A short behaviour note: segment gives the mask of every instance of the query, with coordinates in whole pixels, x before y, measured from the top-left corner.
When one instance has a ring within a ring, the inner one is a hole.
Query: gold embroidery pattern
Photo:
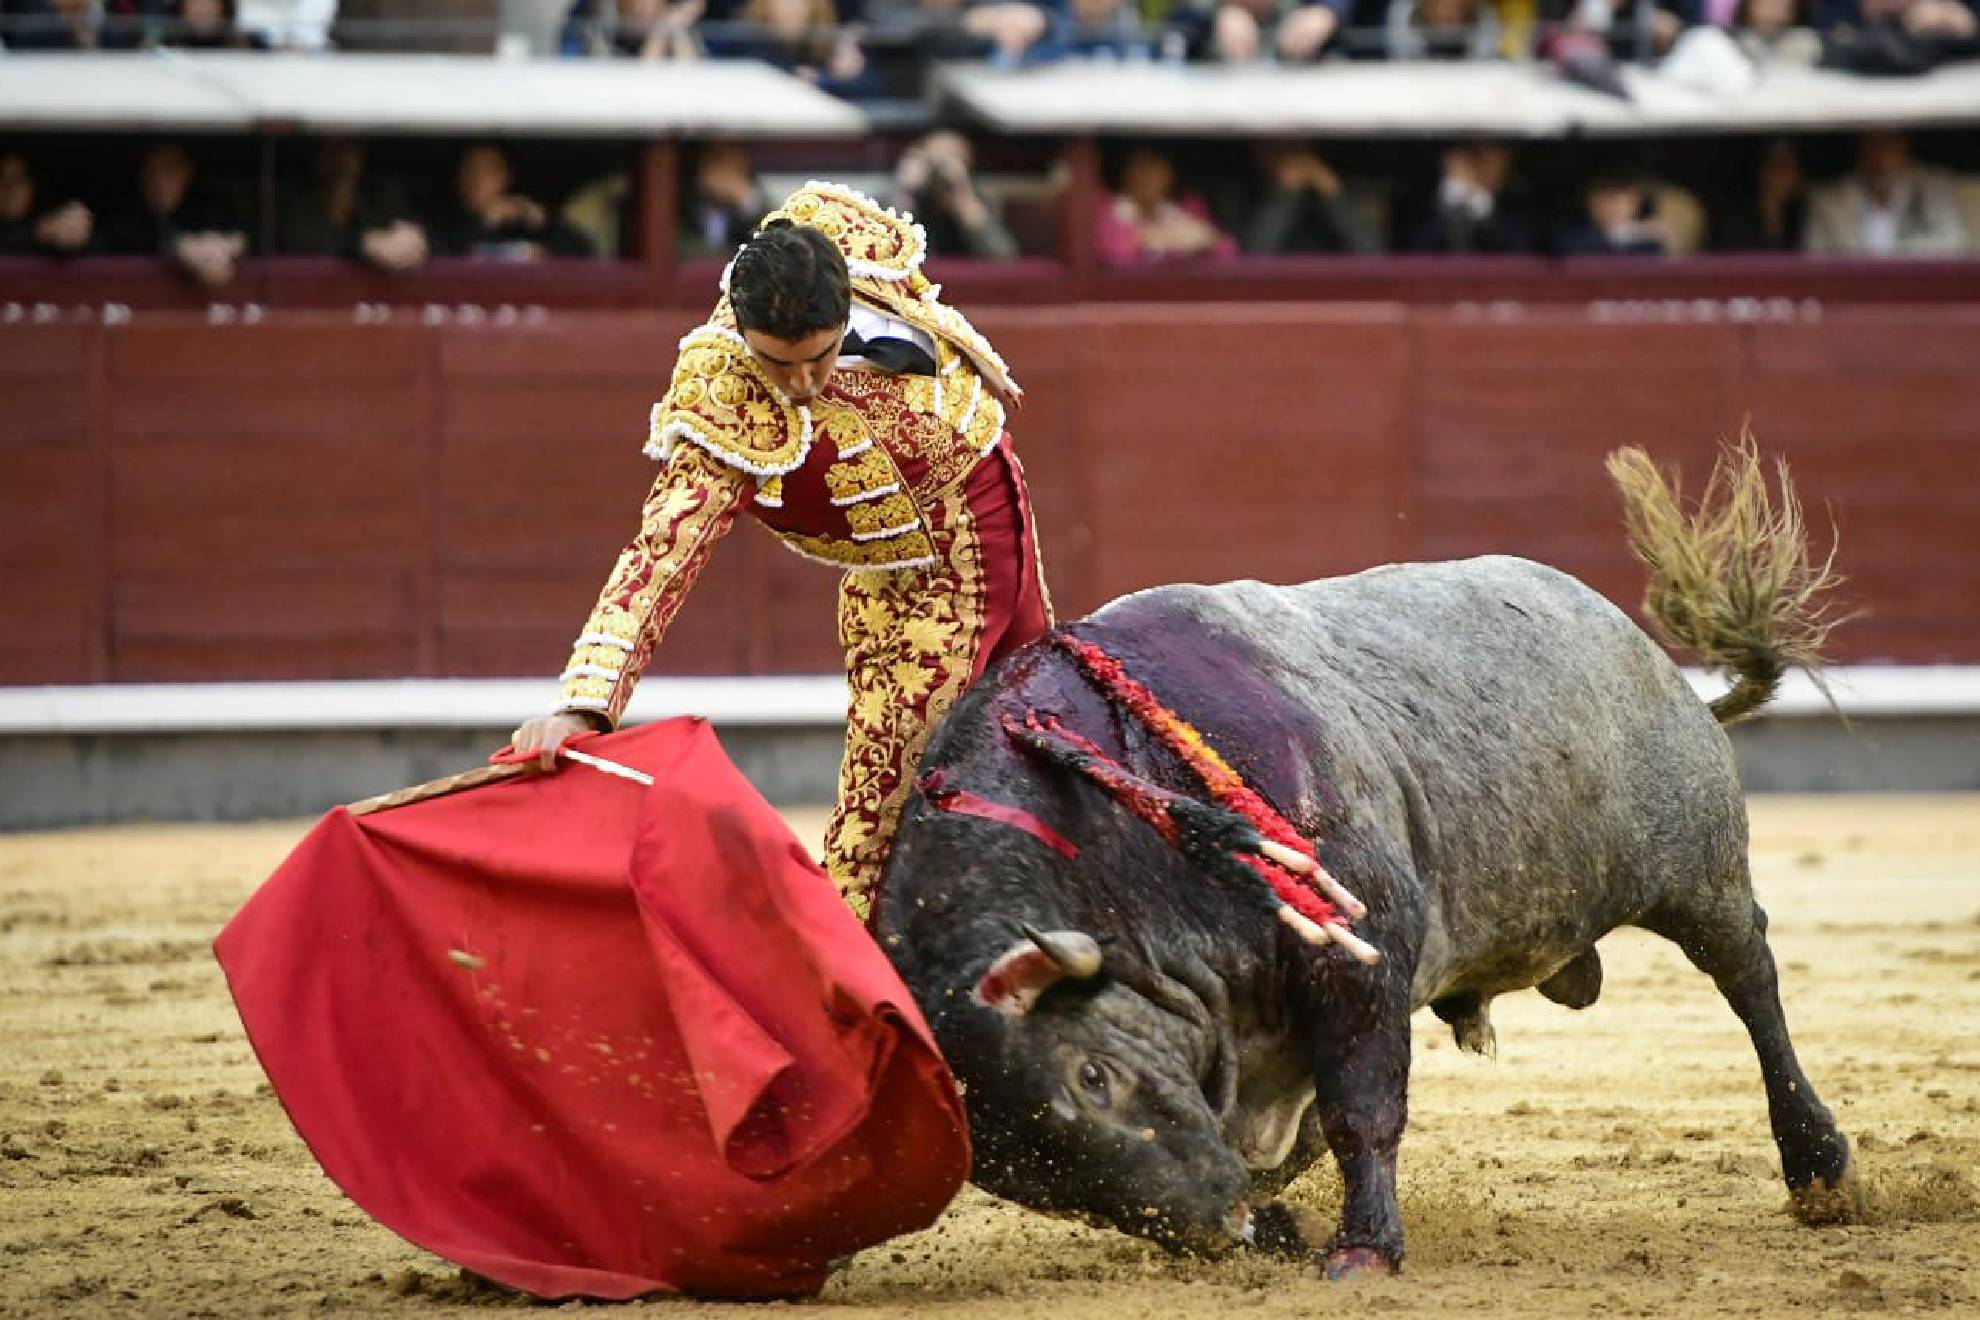
[[[863,544],[921,530],[921,519],[913,500],[904,493],[894,493],[876,500],[847,506],[844,511],[855,543]]]
[[[801,465],[810,449],[812,425],[808,409],[794,404],[761,373],[745,341],[736,332],[710,323],[684,337],[667,397],[653,409],[647,454],[664,461],[682,439],[688,441],[728,464],[759,477],[784,474]]]
[[[935,546],[925,532],[918,529],[898,536],[851,543],[836,537],[813,536],[795,533],[778,533],[785,547],[805,558],[839,567],[866,571],[923,567],[932,563],[936,552]]]
[[[915,494],[925,500],[941,492],[972,470],[981,454],[937,406],[938,400],[945,405],[952,388],[964,388],[975,376],[959,369],[938,386],[935,376],[895,376],[870,372],[846,372],[835,378],[834,390],[854,400],[870,434],[885,436],[888,450],[900,459],[925,465],[912,486]]]
[[[966,687],[984,637],[987,596],[980,543],[964,494],[959,488],[931,507],[928,518],[937,561],[924,569],[886,574],[846,574],[840,589],[839,632],[846,654],[849,695],[847,742],[841,769],[838,802],[826,834],[826,864],[853,911],[868,920],[889,845],[932,727]]]
[[[562,709],[600,712],[616,727],[640,675],[720,537],[729,529],[753,486],[743,475],[693,447],[683,447],[669,460],[643,506],[639,533],[621,554],[585,627],[562,681]]]
[[[852,189],[813,180],[791,195],[778,210],[765,217],[764,225],[781,218],[820,229],[841,249],[853,277],[888,282],[905,281],[919,270],[927,252],[925,233],[913,220]]]

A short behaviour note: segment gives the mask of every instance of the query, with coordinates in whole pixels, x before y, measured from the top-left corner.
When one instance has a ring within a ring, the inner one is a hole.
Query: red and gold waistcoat
[[[809,404],[795,404],[761,371],[740,332],[725,293],[708,322],[684,336],[667,396],[653,407],[646,453],[666,465],[643,511],[640,534],[622,555],[583,631],[563,680],[565,709],[599,712],[615,724],[637,678],[715,541],[746,507],[790,548],[807,557],[854,570],[904,570],[926,565],[934,556],[923,511],[929,502],[962,480],[997,443],[1019,392],[1000,356],[922,274],[926,237],[912,220],[839,185],[812,182],[769,216],[814,226],[834,240],[846,258],[855,300],[928,334],[935,347],[935,375],[892,375],[879,371],[841,370]]]

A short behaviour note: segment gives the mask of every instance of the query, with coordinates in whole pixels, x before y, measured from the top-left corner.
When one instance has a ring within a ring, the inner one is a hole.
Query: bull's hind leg
[[[1678,944],[1695,966],[1712,977],[1719,990],[1746,1027],[1759,1057],[1773,1131],[1796,1216],[1809,1224],[1851,1221],[1861,1216],[1862,1200],[1848,1142],[1798,1064],[1780,1001],[1775,963],[1765,936],[1768,918],[1751,896],[1742,868],[1740,882],[1715,896],[1722,900],[1708,911],[1670,910],[1653,913],[1640,924]]]

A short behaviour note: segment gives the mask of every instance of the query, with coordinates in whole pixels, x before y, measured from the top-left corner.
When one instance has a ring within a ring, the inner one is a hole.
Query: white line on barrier
[[[556,685],[536,679],[407,679],[351,681],[0,687],[0,736],[454,728],[501,730],[556,706]],[[844,720],[847,687],[839,675],[775,677],[656,677],[643,680],[626,715],[630,723],[693,713],[725,726],[838,727]],[[1980,666],[1836,666],[1826,677],[1842,711],[1853,719],[1980,715]],[[1831,716],[1831,707],[1805,674],[1790,674],[1763,719]],[[1688,669],[1685,674],[1701,697],[1709,700],[1727,688],[1719,678]]]

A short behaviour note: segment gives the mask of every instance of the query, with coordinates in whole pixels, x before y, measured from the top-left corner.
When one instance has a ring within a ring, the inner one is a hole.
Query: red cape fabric
[[[484,1275],[541,1296],[623,1298],[663,1289],[729,1297],[801,1296],[822,1288],[831,1259],[932,1222],[967,1177],[969,1155],[963,1107],[927,1027],[889,962],[774,811],[736,771],[703,721],[678,720],[584,741],[584,749],[655,776],[651,789],[578,764],[366,816],[329,813],[223,931],[214,945],[249,1036],[284,1106],[326,1171],[367,1213],[412,1242]]]

